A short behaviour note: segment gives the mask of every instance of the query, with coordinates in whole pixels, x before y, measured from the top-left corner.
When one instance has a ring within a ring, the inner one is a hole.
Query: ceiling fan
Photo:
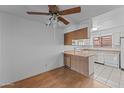
[[[70,22],[63,17],[62,16],[76,13],[80,13],[81,12],[81,8],[80,7],[76,7],[64,10],[60,10],[58,6],[54,5],[48,5],[49,12],[48,13],[46,12],[36,12],[28,11],[27,14],[34,15],[46,15],[50,16],[49,21],[50,22],[46,25],[52,25],[50,24],[54,22],[53,21],[59,22],[60,21],[64,23],[66,25],[68,25]]]

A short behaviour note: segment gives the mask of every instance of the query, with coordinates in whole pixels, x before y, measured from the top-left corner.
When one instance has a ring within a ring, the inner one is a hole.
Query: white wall
[[[54,35],[52,29],[49,31],[46,30],[46,26],[44,24],[33,21],[23,18],[15,16],[2,13],[0,13],[0,54],[1,52],[0,59],[0,85],[2,85],[16,81],[41,73],[55,68],[63,66],[63,57],[62,52],[64,47],[63,44],[63,39],[64,31],[61,29],[57,28],[56,31],[56,37],[54,40]]]
[[[124,7],[120,8],[118,8],[111,11],[95,17],[93,19],[93,27],[97,27],[99,29],[97,30],[102,30],[109,29],[115,27],[123,26],[124,24]]]
[[[123,33],[122,31],[120,36],[123,37],[124,37],[124,30]]]
[[[124,7],[120,8],[119,8],[103,14],[95,17],[92,19],[93,25],[94,28],[98,28],[98,30],[96,31],[92,31],[91,34],[91,38],[94,37],[98,36],[113,35],[113,40],[112,42],[113,46],[119,45],[120,43],[120,38],[122,35],[123,32],[124,34]]]

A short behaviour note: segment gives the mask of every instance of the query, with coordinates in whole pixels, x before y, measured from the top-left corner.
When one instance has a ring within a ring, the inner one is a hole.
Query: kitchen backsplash
[[[120,49],[120,45],[113,45],[110,47],[94,47],[90,41],[90,39],[82,39],[78,40],[74,40],[72,41],[72,45],[65,45],[64,47],[64,51],[69,50],[71,50],[83,48],[115,48]]]

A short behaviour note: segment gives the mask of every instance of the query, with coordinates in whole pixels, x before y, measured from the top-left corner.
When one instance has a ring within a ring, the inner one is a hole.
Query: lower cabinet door
[[[92,75],[94,72],[94,60],[95,56],[90,56],[89,59],[89,75]]]
[[[71,69],[76,71],[76,57],[75,56],[71,56]]]
[[[79,68],[79,73],[84,74],[82,75],[88,76],[88,57],[80,57],[79,60],[79,66],[78,70]]]
[[[80,72],[80,57],[78,55],[75,59],[75,70],[76,72]]]
[[[64,55],[64,62],[65,66],[70,67],[71,67],[71,56],[69,55]]]
[[[89,61],[88,57],[83,57],[75,56],[71,56],[71,69],[86,76],[90,75],[89,74],[89,70],[87,69],[89,69],[88,65],[89,65],[88,61]]]

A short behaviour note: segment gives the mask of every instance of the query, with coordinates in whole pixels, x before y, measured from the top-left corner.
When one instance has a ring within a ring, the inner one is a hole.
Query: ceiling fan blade
[[[70,24],[69,23],[69,21],[68,21],[64,18],[59,16],[58,19],[58,20],[62,22],[66,25]]]
[[[40,12],[27,12],[27,14],[36,15],[50,15],[50,13]]]
[[[49,9],[49,12],[55,13],[59,11],[59,8],[55,5],[48,5]]]
[[[67,10],[60,11],[60,15],[66,15],[70,14],[79,13],[81,12],[81,8],[79,7],[74,7],[76,8],[65,9]]]

